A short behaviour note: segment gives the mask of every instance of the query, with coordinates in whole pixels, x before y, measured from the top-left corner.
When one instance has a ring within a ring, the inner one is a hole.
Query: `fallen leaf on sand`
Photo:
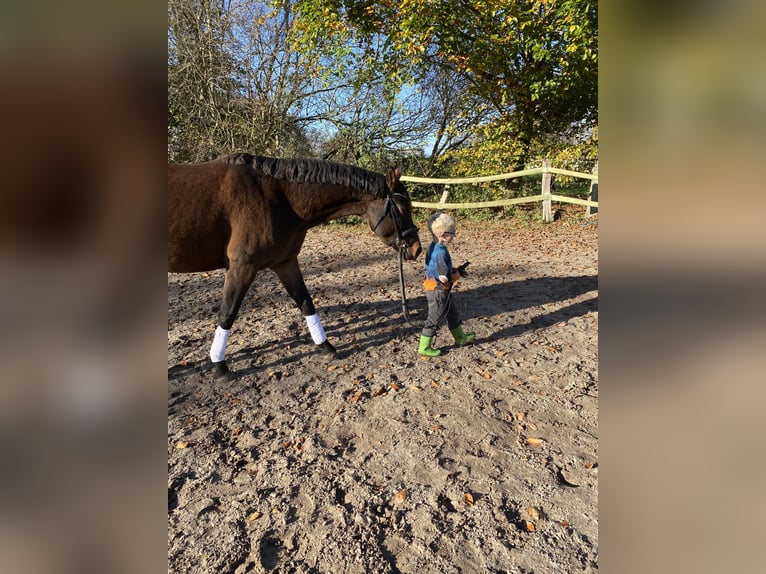
[[[327,367],[327,371],[332,371],[336,369],[337,369],[337,365],[330,365]]]
[[[384,387],[379,387],[372,395],[373,397],[377,397],[382,395],[386,395],[388,393],[387,392]]]
[[[392,389],[397,391],[401,389],[401,388],[398,384],[394,383],[392,383],[391,386]]]
[[[195,445],[197,443],[194,441],[178,441],[175,446],[179,449],[183,449],[191,447]]]
[[[253,521],[257,519],[261,516],[261,513],[256,511],[252,513],[245,518],[246,521]]]
[[[531,532],[535,531],[536,529],[535,524],[532,522],[525,520],[523,522],[523,526],[526,531]]]
[[[464,496],[464,501],[466,505],[471,506],[474,504],[474,499],[471,493],[465,493]]]
[[[431,380],[430,385],[435,388],[439,388],[441,385],[437,382],[433,380]]]
[[[539,438],[529,437],[525,441],[528,446],[535,447],[543,446],[544,442],[543,440]]]
[[[576,487],[580,487],[580,480],[576,479],[573,473],[567,469],[562,468],[559,472],[559,476],[563,483],[569,486]]]
[[[407,500],[408,496],[408,492],[406,488],[402,489],[396,493],[392,499],[392,503],[395,504],[400,504]]]
[[[527,512],[532,520],[538,520],[540,515],[539,516],[539,511],[534,507],[527,507]]]

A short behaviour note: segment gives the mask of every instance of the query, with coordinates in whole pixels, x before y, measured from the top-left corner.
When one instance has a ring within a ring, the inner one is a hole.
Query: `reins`
[[[405,320],[411,325],[421,329],[421,325],[414,322],[410,315],[407,302],[406,295],[404,278],[403,267],[404,250],[406,249],[406,245],[402,242],[399,248],[398,266],[399,274],[399,280],[402,303],[402,309]]]
[[[387,195],[385,203],[381,211],[380,218],[372,229],[374,231],[388,214],[390,214],[393,222],[397,238],[397,242],[399,255],[398,260],[399,280],[402,303],[403,314],[406,321],[411,325],[420,328],[421,326],[414,322],[410,315],[407,303],[404,278],[403,265],[404,253],[407,247],[406,242],[406,237],[414,232],[417,232],[417,227],[410,228],[403,231],[401,222],[398,210],[393,200],[393,195],[405,196],[401,194],[393,194],[387,190]]]

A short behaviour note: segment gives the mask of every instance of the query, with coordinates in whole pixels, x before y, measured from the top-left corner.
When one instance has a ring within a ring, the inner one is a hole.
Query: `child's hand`
[[[458,273],[461,277],[464,277],[468,276],[466,269],[466,267],[471,263],[468,261],[456,268],[456,269]]]
[[[446,283],[450,280],[444,275],[439,275],[439,279],[442,283]]]

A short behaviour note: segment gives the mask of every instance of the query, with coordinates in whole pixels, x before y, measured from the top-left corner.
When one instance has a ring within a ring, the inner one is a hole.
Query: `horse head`
[[[366,217],[371,228],[382,241],[396,250],[403,249],[405,258],[409,260],[415,260],[422,251],[417,228],[412,219],[412,208],[410,196],[400,180],[402,169],[389,167],[386,174],[386,195],[372,203]]]

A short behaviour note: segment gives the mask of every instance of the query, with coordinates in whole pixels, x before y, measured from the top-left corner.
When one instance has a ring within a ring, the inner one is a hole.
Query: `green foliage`
[[[530,164],[540,165],[543,159],[548,159],[552,167],[585,173],[593,173],[598,157],[598,126],[591,130],[579,131],[572,131],[564,137],[537,142],[530,152]],[[552,192],[556,194],[587,199],[590,188],[590,180],[555,174],[552,179]]]
[[[295,4],[301,32],[296,36],[299,48],[305,51],[317,50],[329,41],[334,46],[353,44],[363,55],[375,51],[380,73],[393,83],[422,78],[434,67],[453,71],[468,79],[470,90],[493,106],[505,125],[513,117],[514,137],[527,146],[538,134],[556,132],[576,122],[595,122],[597,106],[597,4],[587,0],[479,0],[472,2],[424,2],[417,0],[356,1],[352,0],[298,0]]]
[[[447,165],[451,165],[453,177],[464,177],[501,174],[519,170],[523,168],[528,149],[526,145],[518,139],[515,123],[511,117],[502,116],[493,121],[477,127],[472,138],[465,147],[446,154],[442,161]]]

